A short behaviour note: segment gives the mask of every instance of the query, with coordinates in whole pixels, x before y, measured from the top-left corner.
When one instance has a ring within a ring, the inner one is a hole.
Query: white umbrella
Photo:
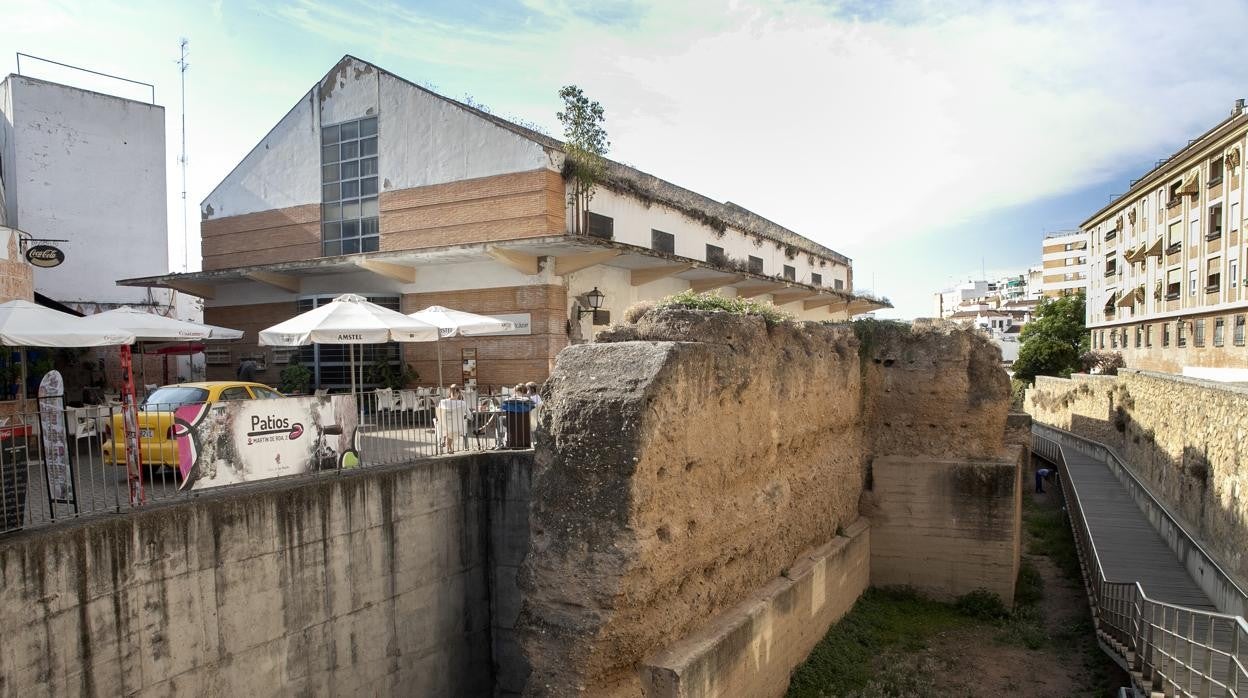
[[[130,344],[135,341],[135,335],[121,328],[109,327],[96,328],[82,325],[84,319],[23,300],[13,300],[0,305],[0,343],[13,346],[62,347],[87,347]]]
[[[243,336],[242,331],[229,329],[166,317],[126,306],[77,319],[81,326],[101,331],[108,329],[119,330],[131,333],[140,341],[164,341],[177,340],[186,341],[212,339],[237,339]]]
[[[260,345],[283,346],[301,346],[313,343],[349,345],[351,354],[351,391],[355,393],[354,344],[378,344],[392,341],[405,342],[436,341],[439,333],[438,327],[368,301],[360,295],[344,294],[325,304],[259,332]]]
[[[439,341],[441,337],[465,336],[510,331],[516,329],[513,322],[488,316],[475,314],[439,306],[431,306],[408,316],[437,326],[440,331]],[[441,347],[438,341],[437,348],[439,387],[443,384]]]

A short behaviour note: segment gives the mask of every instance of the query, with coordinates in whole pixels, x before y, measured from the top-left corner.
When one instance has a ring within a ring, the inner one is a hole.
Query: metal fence
[[[1146,695],[1158,692],[1166,696],[1187,696],[1239,698],[1248,695],[1248,626],[1243,617],[1178,606],[1150,598],[1137,580],[1111,580],[1106,578],[1080,499],[1071,482],[1061,447],[1057,441],[1033,434],[1033,450],[1040,456],[1057,465],[1098,637],[1131,674],[1136,689]]]
[[[122,406],[116,403],[57,408],[40,418],[39,412],[20,413],[0,420],[0,534],[102,512],[118,512],[131,508]],[[377,390],[355,395],[358,421],[355,444],[360,466],[400,463],[439,455],[485,450],[530,448],[539,409],[534,401],[507,393],[480,394],[466,391],[461,400],[443,400],[446,396],[435,389],[391,391]],[[174,409],[181,404],[142,404],[138,412],[137,434],[143,495],[146,502],[186,497],[199,490],[181,489],[178,449],[174,436]],[[45,423],[64,432],[64,439],[50,438]]]

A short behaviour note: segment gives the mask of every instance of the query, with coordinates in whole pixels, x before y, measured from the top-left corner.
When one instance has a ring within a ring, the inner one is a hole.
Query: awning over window
[[[1185,176],[1180,186],[1179,193],[1186,194],[1193,194],[1198,192],[1199,170],[1193,169]]]
[[[1111,293],[1104,307],[1105,312],[1110,313],[1114,312],[1118,295],[1116,291]]]
[[[1123,255],[1124,260],[1130,263],[1136,263],[1145,259],[1146,244],[1141,245],[1128,251]]]
[[[1144,253],[1145,257],[1150,256],[1155,256],[1159,257],[1162,255],[1163,247],[1163,238],[1160,237],[1147,247]]]
[[[1125,293],[1117,300],[1116,306],[1130,308],[1135,304],[1135,292]]]

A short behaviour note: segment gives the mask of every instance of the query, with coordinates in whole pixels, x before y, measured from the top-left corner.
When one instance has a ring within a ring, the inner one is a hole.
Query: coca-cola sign
[[[25,255],[27,259],[32,265],[45,268],[57,267],[65,261],[65,254],[58,248],[54,246],[46,244],[38,244],[28,248]]]

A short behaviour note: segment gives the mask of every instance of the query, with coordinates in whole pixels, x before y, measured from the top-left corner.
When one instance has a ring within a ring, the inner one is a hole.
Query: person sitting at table
[[[455,453],[454,443],[464,436],[467,417],[467,407],[463,397],[462,390],[458,384],[452,384],[448,390],[448,397],[440,400],[436,408],[435,428],[438,438],[444,453]]]

